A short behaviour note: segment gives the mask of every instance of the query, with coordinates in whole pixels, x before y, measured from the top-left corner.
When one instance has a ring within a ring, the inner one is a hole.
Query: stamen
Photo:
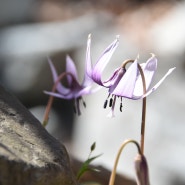
[[[86,104],[84,100],[83,103],[83,105],[86,109]]]
[[[122,111],[123,106],[121,102],[120,104],[120,112],[122,112]]]
[[[113,98],[111,98],[109,102],[109,107],[112,107],[113,102]]]
[[[108,103],[108,99],[106,99],[104,103],[104,107],[103,105],[104,109],[106,109]]]
[[[73,110],[75,114],[77,113],[75,105],[73,105]]]
[[[120,110],[121,113],[122,111],[123,106],[122,101],[122,97],[121,97]]]
[[[77,112],[78,115],[81,115],[80,106],[80,101],[81,97],[77,97],[79,98],[75,99]]]
[[[104,103],[103,107],[104,107],[105,110],[106,108],[108,103],[108,99],[110,95],[109,93],[107,97],[107,98]]]
[[[86,108],[86,104],[82,97],[81,96],[82,103],[84,107],[85,108]]]

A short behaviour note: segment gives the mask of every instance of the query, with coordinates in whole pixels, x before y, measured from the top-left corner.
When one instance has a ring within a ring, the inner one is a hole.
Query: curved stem
[[[111,175],[109,182],[109,185],[114,185],[116,173],[117,166],[119,161],[120,156],[124,148],[128,143],[132,143],[135,144],[138,150],[139,154],[142,154],[142,152],[138,143],[136,142],[138,141],[132,140],[126,140],[121,146],[119,149],[118,153],[117,154],[113,169]]]
[[[47,124],[49,119],[49,113],[51,109],[52,103],[53,105],[54,96],[50,95],[46,108],[44,115],[43,122],[42,124],[45,128]],[[54,84],[52,90],[52,92],[55,92],[58,84],[65,76],[70,75],[74,80],[74,76],[70,73],[65,72],[61,74],[58,76],[58,78]]]
[[[121,67],[124,68],[126,68],[126,66],[128,63],[132,63],[136,60],[128,59],[124,61]]]

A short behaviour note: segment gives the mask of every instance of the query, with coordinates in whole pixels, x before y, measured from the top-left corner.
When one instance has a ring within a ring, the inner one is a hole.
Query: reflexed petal
[[[77,81],[78,77],[76,67],[73,61],[70,56],[67,55],[66,58],[66,72],[68,72],[72,74]],[[67,78],[69,85],[72,83],[72,79],[71,76],[67,76]]]
[[[80,90],[79,91],[75,93],[75,97],[79,97],[84,95],[92,93],[91,92],[91,86],[88,86],[84,88],[80,88],[82,89]]]
[[[153,77],[157,69],[157,58],[154,56],[152,56],[146,63],[146,64],[143,69],[144,74],[145,78],[146,85],[146,89],[148,89],[153,79]]]
[[[54,66],[50,58],[48,56],[48,60],[52,74],[54,83],[56,83],[56,82],[58,79],[58,75]],[[56,89],[60,92],[60,93],[65,94],[69,93],[69,89],[65,87],[60,83],[59,82]]]
[[[86,57],[85,68],[85,72],[83,81],[82,85],[85,86],[91,85],[93,81],[92,81],[91,77],[92,71],[92,66],[91,55],[90,51],[91,43],[91,35],[89,34],[87,42]]]
[[[102,87],[103,86],[98,86],[94,88],[91,90],[91,93],[95,93],[101,89]]]
[[[117,75],[120,69],[122,69],[120,67],[116,69],[115,70],[112,76],[109,79],[103,82],[103,84],[109,84],[110,83],[110,85],[112,85],[114,81],[117,76]],[[109,85],[106,85],[106,87],[109,87]],[[111,83],[110,82],[111,82]]]
[[[125,74],[119,82],[115,89],[111,93],[118,96],[124,96],[122,97],[132,98],[134,89],[135,87],[136,80],[138,71],[138,67],[137,58],[134,63],[129,67]]]
[[[145,94],[141,97],[139,98],[143,98],[149,95],[157,89],[165,79],[168,75],[170,75],[175,68],[175,67],[168,70],[168,71],[163,77],[153,88],[146,92],[148,93]]]
[[[103,86],[103,84],[101,80],[102,73],[104,69],[108,63],[110,59],[118,45],[119,42],[118,37],[117,37],[112,44],[109,45],[104,51],[102,55],[97,62],[94,67],[92,74],[92,78],[97,84],[98,82],[98,84]]]
[[[146,89],[147,91],[153,79],[153,77],[156,71],[157,67],[157,60],[155,56],[152,56],[152,57],[148,59],[148,60],[144,65],[143,63],[142,68],[145,78],[146,85]],[[136,81],[135,88],[133,94],[133,96],[138,97],[143,95],[143,83],[140,72],[139,75]]]
[[[57,81],[58,77],[58,75],[54,66],[50,58],[48,56],[48,60],[50,67],[53,77],[54,82]]]
[[[59,93],[55,93],[47,91],[44,91],[44,93],[52,96],[64,99],[72,99],[74,97],[72,93],[68,93],[67,95],[63,95]]]
[[[121,68],[123,67],[119,68],[119,70],[117,70],[116,74],[115,72],[113,77],[109,82],[111,85],[109,89],[109,93],[112,93],[118,84],[125,73],[126,72],[125,68]]]
[[[86,57],[86,72],[89,77],[91,77],[92,73],[92,66],[91,55],[90,51],[91,43],[91,34],[89,34],[87,42]]]

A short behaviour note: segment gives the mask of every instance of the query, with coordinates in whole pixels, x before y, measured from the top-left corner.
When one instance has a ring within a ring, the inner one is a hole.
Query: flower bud
[[[147,162],[145,156],[141,154],[138,154],[136,157],[134,162],[135,162],[136,177],[137,179],[137,185],[147,185],[151,184],[149,182],[149,172]]]

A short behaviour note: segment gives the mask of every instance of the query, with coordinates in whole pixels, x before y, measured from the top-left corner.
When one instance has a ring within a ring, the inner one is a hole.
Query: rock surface
[[[27,109],[22,106],[16,98],[8,93],[0,85],[0,184],[5,185],[18,185],[22,184],[27,185],[43,185],[41,184],[48,185],[56,184],[65,185],[75,185],[77,184],[74,177],[70,167],[68,154],[64,146],[47,132],[42,126],[40,122],[35,118],[32,115]]]

